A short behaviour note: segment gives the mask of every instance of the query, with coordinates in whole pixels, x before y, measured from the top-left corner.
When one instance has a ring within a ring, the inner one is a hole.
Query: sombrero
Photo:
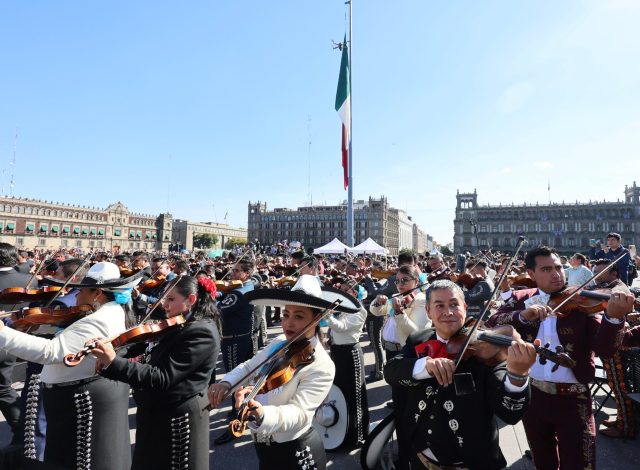
[[[66,284],[70,288],[87,288],[85,287],[97,288],[108,291],[116,291],[128,289],[135,287],[142,280],[143,272],[139,272],[127,278],[121,278],[118,266],[110,262],[98,262],[91,267],[80,282]],[[45,278],[42,283],[55,286],[60,286],[64,285],[64,281],[60,281],[55,279]]]
[[[339,300],[342,302],[333,310],[340,312],[349,313],[356,313],[361,310],[361,305],[359,301],[347,293],[331,287],[321,287],[320,283],[316,277],[311,275],[301,275],[295,285],[288,289],[257,289],[244,294],[245,299],[249,302],[255,305],[277,307],[283,307],[287,305],[297,305],[310,308],[325,309],[330,307],[334,301]]]
[[[312,424],[322,439],[325,450],[332,450],[336,449],[342,445],[346,436],[349,419],[347,408],[346,400],[340,388],[333,384],[326,398],[316,411],[312,420]]]

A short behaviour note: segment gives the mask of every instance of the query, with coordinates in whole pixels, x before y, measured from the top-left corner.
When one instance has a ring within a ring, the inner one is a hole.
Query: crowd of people
[[[209,411],[231,403],[228,429],[214,438],[214,445],[224,446],[250,429],[261,469],[325,469],[326,449],[367,447],[370,424],[366,384],[385,380],[390,388],[390,403],[399,448],[395,469],[498,469],[507,465],[499,445],[496,417],[509,424],[523,422],[536,469],[595,468],[595,427],[591,390],[598,355],[606,371],[618,412],[599,432],[610,438],[635,437],[634,405],[628,398],[629,377],[625,376],[628,349],[640,345],[640,332],[632,283],[637,257],[621,244],[620,235],[610,233],[607,248],[565,258],[550,247],[534,247],[518,256],[487,251],[451,257],[403,252],[396,257],[312,255],[286,247],[236,249],[217,259],[186,253],[28,252],[0,242],[0,357],[0,409],[13,433],[12,447],[1,454],[6,468],[19,468],[19,461],[40,461],[52,469],[209,469]],[[317,431],[334,426],[339,417],[326,415],[329,394],[343,399],[345,427],[336,441]],[[496,349],[489,358],[455,350],[479,324],[477,340]],[[11,386],[16,357],[27,362],[25,386],[19,396]],[[376,360],[372,372],[365,376],[361,338],[366,331]],[[137,406],[135,448],[130,452],[128,408],[130,391]],[[283,332],[270,342],[266,329],[279,326]],[[215,372],[220,354],[225,375],[220,381]]]

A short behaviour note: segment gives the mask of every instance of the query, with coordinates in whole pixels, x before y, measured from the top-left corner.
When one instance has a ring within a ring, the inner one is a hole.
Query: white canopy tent
[[[350,253],[358,254],[362,254],[366,253],[371,254],[376,254],[383,255],[387,254],[387,250],[378,244],[371,238],[368,238],[360,244],[349,250]]]
[[[336,238],[334,238],[331,242],[321,247],[314,249],[314,254],[344,254],[345,250],[350,251],[351,249],[346,245]]]

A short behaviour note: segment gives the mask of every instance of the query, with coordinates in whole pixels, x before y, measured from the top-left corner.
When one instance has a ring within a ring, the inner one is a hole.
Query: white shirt
[[[342,345],[357,344],[359,341],[363,326],[366,319],[367,312],[363,307],[358,312],[353,314],[349,313],[341,313],[337,316],[333,315],[329,315],[326,320],[331,330],[330,334],[333,344]]]
[[[74,367],[66,367],[62,361],[67,354],[74,354],[83,349],[87,341],[96,338],[107,338],[118,335],[125,331],[125,317],[123,308],[115,302],[108,302],[95,312],[73,323],[52,339],[47,339],[31,335],[6,327],[0,329],[0,348],[16,356],[26,360],[44,365],[40,378],[44,383],[53,384],[85,379],[95,375],[95,369],[96,359],[90,354],[78,365]]]
[[[572,267],[565,269],[567,280],[567,284],[569,287],[574,286],[580,286],[589,280],[593,275],[593,274],[585,265],[581,265],[576,268]],[[589,286],[595,283],[591,282]]]
[[[536,361],[531,368],[530,375],[533,378],[539,380],[560,383],[578,383],[573,371],[569,368],[561,366],[553,373],[552,368],[556,365],[550,361],[543,365]],[[554,352],[557,346],[561,346],[557,330],[557,316],[548,316],[545,320],[541,322],[535,339],[540,339],[542,345],[549,343],[549,348]],[[533,305],[547,305],[550,295],[539,289],[539,294],[531,297],[525,301],[525,307],[528,308]],[[527,322],[521,317],[522,321]]]
[[[267,442],[271,440],[282,443],[293,440],[305,433],[312,424],[312,420],[316,410],[323,402],[330,390],[335,373],[335,365],[323,347],[318,344],[318,339],[315,337],[310,340],[315,349],[313,362],[297,370],[292,379],[284,385],[265,394],[258,394],[255,399],[263,405],[264,416],[261,425],[257,427],[249,422],[249,426],[258,442]],[[268,346],[259,351],[256,356],[238,366],[224,377],[224,381],[233,385],[258,364],[268,357],[276,343],[285,341],[285,335],[280,335]]]

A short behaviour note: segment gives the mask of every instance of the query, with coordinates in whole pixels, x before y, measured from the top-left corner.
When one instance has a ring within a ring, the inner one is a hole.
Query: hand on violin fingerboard
[[[455,373],[455,364],[453,360],[446,358],[429,358],[426,359],[425,368],[428,373],[437,380],[438,384],[442,386],[449,386],[453,381],[453,377]]]
[[[521,376],[527,376],[531,367],[536,360],[537,354],[534,344],[540,346],[541,343],[539,339],[536,339],[533,344],[519,340],[514,340],[507,350],[507,371],[513,374]]]
[[[112,363],[116,356],[115,350],[109,345],[105,343],[99,339],[95,339],[87,342],[84,346],[93,346],[90,352],[97,359],[96,366],[96,373],[99,373],[103,369],[107,367]]]
[[[534,304],[529,307],[525,310],[520,313],[523,319],[528,322],[538,321],[542,321],[546,319],[548,315],[552,310],[550,306],[544,305]]]
[[[628,294],[624,292],[613,292],[607,304],[607,316],[611,318],[622,319],[629,313],[633,312],[634,308],[635,298],[632,294]]]

